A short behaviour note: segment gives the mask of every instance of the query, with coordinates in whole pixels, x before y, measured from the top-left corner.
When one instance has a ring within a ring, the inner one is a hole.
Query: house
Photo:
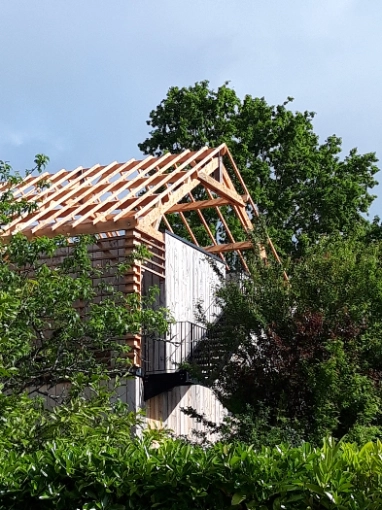
[[[17,218],[5,227],[3,236],[8,237],[20,231],[28,237],[66,234],[73,238],[81,234],[95,234],[98,239],[90,251],[94,265],[122,260],[139,245],[146,245],[153,256],[144,262],[135,262],[128,273],[122,278],[116,276],[112,282],[123,292],[145,293],[150,286],[157,285],[160,290],[158,304],[168,307],[176,320],[168,337],[160,339],[143,338],[139,335],[125,339],[131,347],[131,360],[136,377],[129,379],[120,390],[120,397],[134,409],[145,408],[148,424],[169,427],[177,434],[187,434],[196,426],[195,422],[180,412],[179,408],[191,406],[211,420],[219,422],[225,414],[223,407],[208,387],[193,382],[185,370],[178,369],[180,365],[198,354],[200,363],[208,370],[208,358],[198,347],[206,338],[206,328],[195,316],[196,303],[201,301],[211,321],[218,316],[219,310],[214,297],[219,280],[216,269],[222,274],[229,268],[229,253],[246,268],[246,262],[243,252],[254,248],[250,241],[236,240],[230,230],[229,224],[233,216],[244,232],[252,230],[252,218],[257,215],[257,209],[225,144],[215,148],[204,148],[194,152],[186,151],[179,154],[164,154],[158,157],[149,156],[144,159],[93,167],[27,177],[18,187],[15,195],[31,201],[36,197],[36,185],[43,179],[49,179],[50,187],[39,192],[40,209],[26,216]],[[190,213],[200,223],[197,234],[187,219]],[[59,249],[56,260],[64,255]],[[276,256],[273,246],[269,239],[269,246]],[[261,252],[265,258],[265,248]]]

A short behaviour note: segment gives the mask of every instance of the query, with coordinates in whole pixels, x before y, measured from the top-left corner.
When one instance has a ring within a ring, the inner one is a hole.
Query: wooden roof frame
[[[97,165],[86,169],[79,167],[72,171],[62,170],[53,174],[45,173],[36,177],[28,176],[14,191],[15,198],[38,203],[40,207],[34,212],[18,217],[3,227],[2,237],[7,238],[19,232],[30,238],[38,236],[52,237],[61,234],[73,237],[82,234],[96,234],[100,237],[118,236],[129,230],[141,231],[161,241],[164,235],[158,230],[162,220],[170,231],[171,227],[166,214],[177,213],[195,244],[199,246],[185,215],[189,211],[196,211],[211,241],[210,245],[201,247],[209,252],[219,255],[224,261],[224,253],[235,250],[246,267],[241,250],[253,248],[251,241],[236,241],[230,231],[221,208],[229,206],[246,232],[253,229],[251,217],[259,215],[256,207],[226,145],[222,144],[216,148],[203,148],[194,152],[186,150],[179,154],[165,154],[160,157],[149,156],[142,160],[131,159],[125,163],[114,162],[106,166]],[[230,242],[220,245],[211,232],[203,214],[205,208],[214,208]],[[244,193],[239,195],[223,163],[223,156],[227,158]],[[208,200],[196,200],[192,193],[197,186],[204,186]],[[43,180],[49,182],[49,187],[41,190],[38,185]],[[273,254],[278,258],[270,239],[269,241]]]

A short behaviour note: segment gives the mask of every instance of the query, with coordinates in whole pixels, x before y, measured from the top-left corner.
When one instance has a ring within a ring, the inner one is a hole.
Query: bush
[[[344,509],[378,509],[382,507],[382,495],[380,489],[382,470],[382,442],[368,443],[361,448],[354,444],[326,441],[321,448],[313,448],[308,442],[297,448],[282,446],[257,450],[250,446],[217,444],[209,448],[198,447],[164,437],[146,437],[122,441],[120,445],[103,444],[95,437],[84,444],[62,440],[48,443],[40,451],[21,455],[4,449],[0,454],[0,509],[75,510],[106,509],[110,510],[159,508],[183,510],[204,509],[305,509],[309,508]]]
[[[224,405],[244,426],[239,429],[243,441],[260,438],[260,444],[269,446],[282,441],[297,443],[300,438],[317,446],[323,437],[343,438],[361,443],[382,438],[382,242],[365,243],[364,233],[360,232],[348,239],[338,236],[323,238],[313,246],[306,248],[304,256],[286,266],[290,281],[286,284],[282,267],[271,259],[266,266],[259,257],[254,257],[250,276],[246,277],[240,287],[232,279],[217,291],[222,307],[222,318],[216,327],[215,337],[219,339],[220,356],[211,371],[214,376],[210,384]],[[220,359],[228,359],[224,366]],[[251,420],[253,431],[249,427]]]

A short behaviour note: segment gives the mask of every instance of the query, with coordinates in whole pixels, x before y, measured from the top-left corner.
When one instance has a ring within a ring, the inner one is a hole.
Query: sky
[[[322,141],[334,133],[342,138],[345,153],[355,146],[361,153],[376,152],[382,163],[382,71],[380,54],[382,49],[382,2],[373,0],[89,0],[1,0],[0,5],[0,159],[9,161],[16,170],[31,169],[36,152],[50,156],[49,170],[53,172],[62,168],[84,167],[141,157],[137,144],[147,137],[149,129],[146,123],[150,112],[160,103],[171,86],[189,86],[206,78],[214,89],[227,80],[241,97],[247,94],[264,98],[271,104],[280,104],[289,96],[295,97],[291,109],[316,112],[314,126]],[[379,195],[371,209],[371,215],[382,215],[382,185],[372,190]],[[382,182],[382,171],[376,176]]]

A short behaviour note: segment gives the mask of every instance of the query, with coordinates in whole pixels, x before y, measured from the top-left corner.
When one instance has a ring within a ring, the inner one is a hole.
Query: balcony
[[[183,385],[200,384],[208,386],[217,378],[219,369],[225,362],[227,350],[223,348],[223,322],[221,319],[210,328],[187,321],[178,322],[173,325],[165,338],[146,337],[143,342],[142,363],[142,370],[144,385],[144,400],[147,400],[163,392],[168,391],[177,386]]]

